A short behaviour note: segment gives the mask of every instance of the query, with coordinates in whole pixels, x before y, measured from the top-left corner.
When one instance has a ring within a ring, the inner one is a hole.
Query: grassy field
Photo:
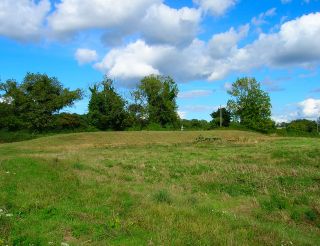
[[[289,245],[320,245],[320,140],[309,138],[283,138],[238,131],[206,131],[201,132],[120,132],[84,133],[54,136],[16,143],[0,144],[0,245],[68,245]]]

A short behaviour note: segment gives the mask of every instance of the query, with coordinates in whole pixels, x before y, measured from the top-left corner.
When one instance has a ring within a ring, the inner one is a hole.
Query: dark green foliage
[[[275,127],[275,123],[271,119],[271,103],[269,95],[260,88],[260,84],[253,78],[244,77],[240,79],[233,83],[231,90],[227,92],[234,98],[228,101],[228,110],[230,110],[233,117],[235,121],[239,121],[241,125],[251,129],[265,132],[269,131]]]
[[[79,89],[72,91],[63,87],[56,77],[50,77],[45,74],[38,74],[28,73],[21,84],[19,84],[13,80],[8,80],[4,83],[0,83],[0,91],[5,92],[2,96],[5,100],[1,107],[5,112],[5,117],[0,119],[2,123],[2,127],[6,127],[13,130],[24,128],[32,130],[41,131],[52,127],[53,123],[54,114],[59,112],[62,108],[73,105],[74,101],[81,99],[82,95],[81,91]]]
[[[134,104],[130,104],[127,109],[128,112],[127,125],[137,130],[140,130],[147,125],[147,122],[145,118],[145,110],[143,106],[137,103],[132,103]]]
[[[143,116],[143,118],[148,120],[148,123],[157,123],[164,127],[168,125],[178,126],[178,119],[176,99],[178,93],[178,89],[177,85],[173,79],[167,76],[150,75],[142,79],[136,91],[133,92],[134,99],[140,107],[139,111],[140,117]]]
[[[183,119],[181,122],[184,128],[184,130],[208,130],[210,127],[210,125],[208,121],[204,120],[193,119],[191,120]]]
[[[287,125],[287,130],[293,132],[304,132],[313,133],[317,132],[317,124],[315,121],[311,121],[306,119],[298,119],[300,120],[295,120],[291,122]]]
[[[212,127],[219,127],[220,125],[220,111],[221,109],[222,126],[225,127],[229,127],[231,120],[231,115],[230,110],[229,112],[226,108],[222,108],[215,111],[211,114],[209,115],[212,117],[212,121],[210,123]]]
[[[86,129],[88,128],[87,117],[84,115],[73,114],[67,113],[60,113],[62,114],[55,115],[54,118],[54,129],[59,131],[64,130],[71,130],[82,129]]]
[[[116,130],[123,130],[126,126],[127,114],[125,110],[125,102],[122,98],[115,90],[113,86],[113,81],[107,77],[100,83],[96,84],[92,87],[90,87],[91,96],[89,104],[89,111],[88,115],[89,121],[93,126],[101,130],[105,130],[109,129]]]

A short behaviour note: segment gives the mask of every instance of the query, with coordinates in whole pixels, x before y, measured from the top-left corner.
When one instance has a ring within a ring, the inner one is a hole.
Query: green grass
[[[0,245],[59,245],[63,242],[73,245],[320,245],[320,141],[314,138],[294,138],[272,137],[251,132],[229,131],[203,131],[199,132],[103,132],[57,135],[16,143],[0,144]]]

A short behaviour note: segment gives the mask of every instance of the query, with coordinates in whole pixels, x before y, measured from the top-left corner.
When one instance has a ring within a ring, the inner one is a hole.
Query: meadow
[[[271,136],[250,132],[226,130],[221,131],[159,132],[101,132],[58,135],[46,137],[15,143],[0,144],[0,245],[286,245],[320,245],[320,142],[318,138],[286,137]]]

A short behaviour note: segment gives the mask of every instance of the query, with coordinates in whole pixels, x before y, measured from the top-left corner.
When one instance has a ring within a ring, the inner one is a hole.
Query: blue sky
[[[185,118],[211,119],[209,114],[220,105],[225,105],[229,97],[226,91],[239,76],[254,76],[262,85],[263,89],[270,93],[273,107],[272,114],[275,121],[287,121],[297,118],[305,118],[314,119],[320,115],[320,0],[264,0],[256,1],[234,0],[74,0],[53,1],[45,0],[0,0],[0,77],[2,81],[12,78],[21,81],[27,72],[38,72],[57,77],[66,87],[87,89],[89,85],[101,80],[105,73],[115,79],[118,90],[125,96],[129,96],[129,91],[142,77],[151,73],[172,76],[178,84],[180,92],[178,102],[180,115]],[[85,113],[87,109],[88,97],[67,110],[71,112]]]

